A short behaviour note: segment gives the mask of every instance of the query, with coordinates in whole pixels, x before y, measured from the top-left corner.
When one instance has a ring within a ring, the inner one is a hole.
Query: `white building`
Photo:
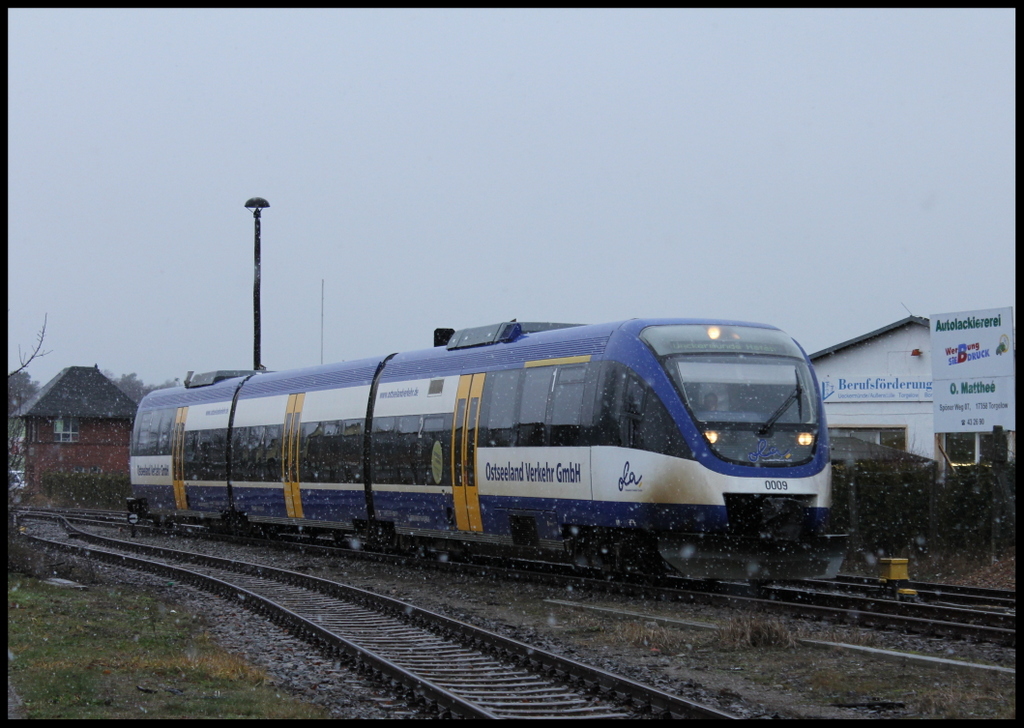
[[[929,318],[909,316],[902,320],[810,355],[821,387],[830,435],[838,442],[844,442],[840,438],[854,438],[938,461],[940,465],[973,463],[979,460],[991,445],[992,435],[988,433],[935,434],[933,421],[932,370]],[[1014,452],[1014,433],[1010,433],[1010,453]]]

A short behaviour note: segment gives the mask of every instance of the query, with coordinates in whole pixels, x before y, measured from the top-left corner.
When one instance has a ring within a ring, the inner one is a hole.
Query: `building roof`
[[[817,352],[809,356],[812,361],[824,356],[835,353],[846,348],[853,346],[911,324],[921,325],[928,329],[930,328],[929,318],[910,315],[896,322],[878,329]]]
[[[119,419],[134,419],[138,405],[95,367],[73,366],[64,369],[41,389],[21,410],[20,417],[73,417]]]

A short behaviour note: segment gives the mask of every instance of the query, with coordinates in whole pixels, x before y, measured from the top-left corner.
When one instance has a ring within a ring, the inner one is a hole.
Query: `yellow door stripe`
[[[585,363],[591,361],[591,355],[585,355],[581,356],[576,356],[556,358],[529,361],[524,364],[526,368],[566,364]]]
[[[451,465],[453,509],[456,520],[456,528],[463,531],[470,530],[469,516],[467,510],[466,501],[465,424],[472,375],[462,375],[459,381],[452,425]]]
[[[480,405],[486,373],[473,374],[469,397],[469,407],[467,411],[466,434],[466,475],[465,488],[466,507],[470,530],[479,532],[483,530],[479,501],[479,494],[477,486],[476,457],[477,441],[480,411]]]
[[[172,482],[176,507],[179,511],[188,509],[186,490],[184,480],[184,454],[185,424],[187,419],[188,407],[179,407],[176,412],[172,443]]]
[[[301,499],[299,466],[301,423],[301,412],[304,401],[304,393],[290,394],[286,409],[284,430],[282,441],[282,477],[286,510],[288,517],[299,518],[304,517]]]

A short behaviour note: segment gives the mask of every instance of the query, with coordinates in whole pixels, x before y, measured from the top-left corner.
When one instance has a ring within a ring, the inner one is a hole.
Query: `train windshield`
[[[657,354],[698,426],[714,452],[724,459],[748,465],[791,465],[808,461],[813,455],[819,428],[817,393],[807,364],[798,346],[781,331],[748,327],[717,325],[666,325],[646,328],[640,336]]]

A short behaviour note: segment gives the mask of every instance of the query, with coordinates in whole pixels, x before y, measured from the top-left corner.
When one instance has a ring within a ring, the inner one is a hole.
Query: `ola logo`
[[[438,440],[434,442],[432,450],[431,465],[433,479],[436,485],[441,483],[443,472],[443,456],[441,442]]]

